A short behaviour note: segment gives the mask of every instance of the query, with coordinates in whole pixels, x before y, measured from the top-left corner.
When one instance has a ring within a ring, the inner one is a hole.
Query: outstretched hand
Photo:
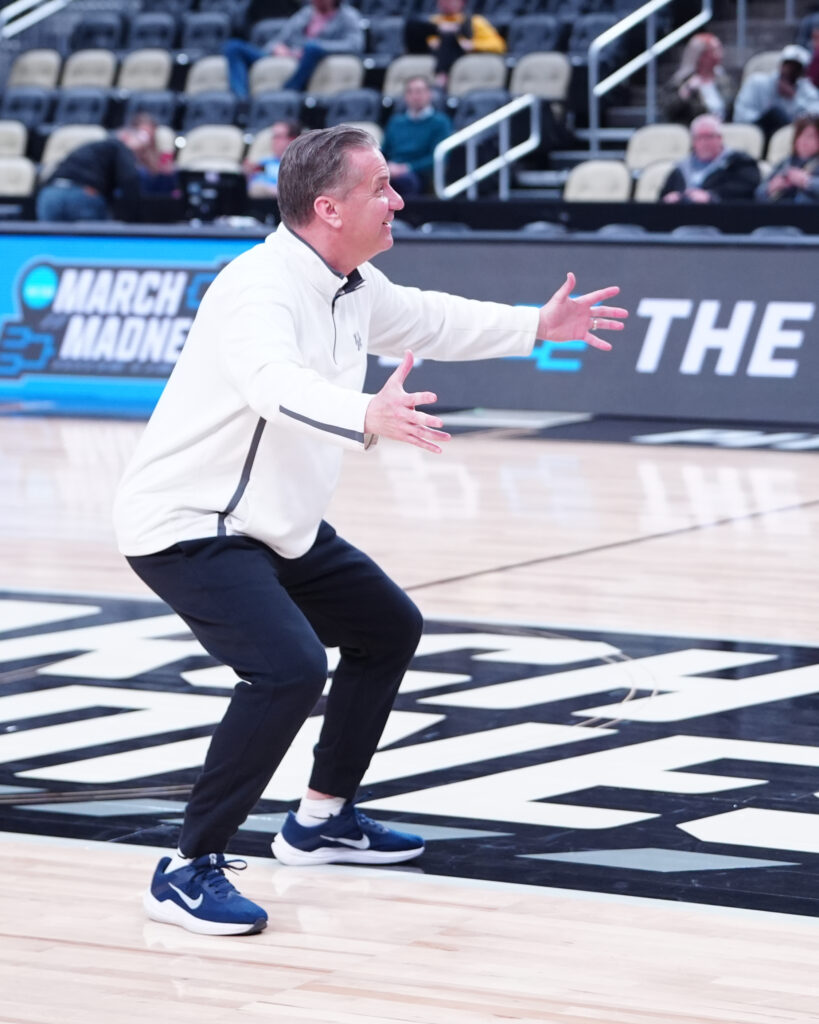
[[[538,328],[538,338],[559,342],[573,340],[581,340],[601,350],[611,350],[611,344],[595,335],[596,330],[622,330],[624,326],[622,322],[629,314],[624,308],[596,305],[619,294],[619,288],[615,286],[600,289],[575,298],[570,297],[576,283],[574,274],[569,272],[564,283],[540,310],[540,318]]]
[[[415,360],[412,351],[406,351],[401,363],[368,405],[364,425],[365,432],[387,437],[415,445],[431,452],[439,453],[443,450],[437,442],[449,441],[450,435],[439,429],[444,425],[439,418],[417,411],[416,406],[431,404],[437,402],[437,395],[430,392],[407,393],[403,386]]]

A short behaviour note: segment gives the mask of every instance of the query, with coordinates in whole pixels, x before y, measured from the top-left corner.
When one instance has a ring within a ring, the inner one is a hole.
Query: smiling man
[[[612,286],[572,299],[572,274],[542,308],[520,308],[395,285],[367,261],[393,244],[391,223],[404,202],[391,186],[385,159],[368,133],[347,125],[303,134],[285,150],[278,179],[282,224],[275,233],[225,266],[206,292],[181,355],[117,491],[115,517],[119,546],[138,575],[179,614],[212,657],[233,669],[239,680],[190,797],[176,855],[160,860],[144,903],[150,917],[205,934],[248,934],[266,927],[267,912],[235,890],[224,870],[246,865],[224,855],[230,838],[252,810],[326,684],[326,646],[340,648],[306,795],[274,840],[273,851],[280,863],[300,865],[345,862],[374,865],[408,860],[423,853],[423,839],[386,828],[363,815],[352,803],[421,635],[422,617],[412,602],[368,557],[341,539],[323,517],[338,480],[344,449],[365,452],[380,435],[439,454],[448,437],[439,418],[418,408],[436,402],[435,394],[404,390],[415,352],[427,357],[458,360],[529,354],[537,337],[558,341],[580,338],[603,350],[611,347],[592,332],[621,329],[626,310],[601,304],[619,292]],[[403,357],[400,366],[377,394],[362,394],[368,351]]]

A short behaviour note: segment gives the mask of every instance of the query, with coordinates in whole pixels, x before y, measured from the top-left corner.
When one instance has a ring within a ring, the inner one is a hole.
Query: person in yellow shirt
[[[437,11],[427,18],[409,18],[406,25],[405,38],[407,51],[411,53],[431,53],[436,54],[435,81],[438,86],[445,87],[451,65],[462,55],[471,52],[506,53],[506,42],[495,27],[484,16],[467,13],[465,0],[437,0]]]

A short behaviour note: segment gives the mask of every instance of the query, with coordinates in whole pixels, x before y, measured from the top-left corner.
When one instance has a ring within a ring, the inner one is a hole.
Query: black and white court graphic
[[[392,869],[814,915],[819,913],[819,649],[763,643],[458,622],[430,621],[359,795],[359,805],[373,817],[401,824],[427,839],[427,852],[415,863]],[[203,760],[211,731],[224,712],[236,677],[206,656],[181,622],[157,601],[0,592],[0,830],[160,846],[174,844],[188,791]],[[301,797],[323,715],[320,701],[251,816],[230,845],[233,853],[265,856],[284,815]],[[329,651],[331,673],[338,652]]]

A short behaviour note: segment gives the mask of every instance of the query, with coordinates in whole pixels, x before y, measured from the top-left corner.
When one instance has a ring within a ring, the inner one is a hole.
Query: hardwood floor
[[[0,833],[6,880],[0,900],[0,1024],[128,1024],[257,1020],[325,1024],[485,1024],[500,1020],[562,1024],[806,1024],[816,1019],[815,966],[819,952],[819,926],[813,917],[424,875],[418,869],[286,868],[253,856],[240,888],[270,910],[271,924],[260,936],[215,939],[145,920],[139,900],[159,851],[143,846]],[[815,593],[819,566],[819,477],[811,454],[554,441],[496,430],[457,435],[440,458],[383,441],[370,453],[350,456],[328,519],[351,541],[363,547],[409,591],[428,617],[663,634],[819,646]],[[0,417],[0,591],[150,596],[115,550],[109,515],[113,490],[142,424],[78,419]]]

